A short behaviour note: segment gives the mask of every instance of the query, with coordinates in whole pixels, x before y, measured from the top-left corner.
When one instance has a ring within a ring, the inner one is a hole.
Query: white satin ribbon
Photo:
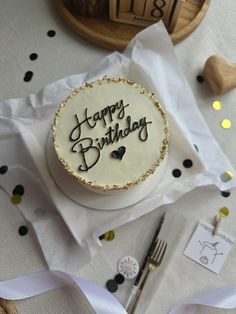
[[[227,309],[235,309],[236,307],[236,286],[227,286],[225,287],[212,290],[209,292],[199,296],[182,304],[177,306],[168,313],[171,314],[191,314],[195,313],[196,310],[198,305],[203,305],[216,308]]]
[[[97,314],[110,314],[112,309],[112,314],[128,314],[117,300],[108,292],[104,289],[94,284],[82,279],[60,271],[43,271],[30,274],[22,277],[0,282],[0,297],[9,300],[18,300],[32,297],[51,290],[71,285],[77,285],[83,292]],[[236,309],[236,286],[226,286],[228,287],[219,288],[199,296],[182,304],[177,306],[168,313],[171,314],[193,314],[197,308],[198,305],[202,305],[224,309]]]
[[[70,275],[64,272],[58,271],[43,271],[30,274],[22,277],[0,282],[0,297],[5,299],[12,300],[19,300],[38,295],[45,292],[58,288],[70,285],[77,285],[83,292],[93,308],[97,314],[110,314],[112,309],[112,314],[128,314],[125,310],[121,305],[109,292],[102,288],[98,286],[80,278]]]

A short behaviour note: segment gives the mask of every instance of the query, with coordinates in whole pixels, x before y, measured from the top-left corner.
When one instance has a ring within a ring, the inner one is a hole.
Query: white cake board
[[[71,199],[77,203],[93,209],[106,210],[115,210],[124,208],[134,204],[140,201],[146,197],[158,184],[162,176],[165,169],[167,158],[162,162],[162,164],[155,173],[150,176],[146,181],[138,185],[130,190],[124,191],[117,191],[117,194],[113,195],[102,194],[94,192],[86,188],[81,184],[63,168],[63,166],[59,160],[53,147],[52,142],[52,136],[50,131],[48,138],[46,152],[49,170],[52,177],[55,182],[62,192]]]

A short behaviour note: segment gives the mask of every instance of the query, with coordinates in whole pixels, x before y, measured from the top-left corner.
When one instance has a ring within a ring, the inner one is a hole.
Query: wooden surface
[[[53,0],[56,8],[67,24],[83,38],[95,44],[111,50],[123,51],[129,42],[137,33],[143,29],[143,27],[134,25],[124,24],[103,19],[94,19],[81,17],[73,13],[68,4],[69,0]],[[209,7],[211,0],[186,0],[181,10],[180,16],[176,26],[172,34],[170,34],[173,43],[176,43],[184,39],[192,33],[196,27],[200,24],[206,13]]]

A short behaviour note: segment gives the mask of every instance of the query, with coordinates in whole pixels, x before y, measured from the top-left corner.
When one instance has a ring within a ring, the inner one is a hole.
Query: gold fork
[[[133,314],[134,313],[141,295],[142,291],[147,280],[148,276],[152,270],[153,271],[156,268],[161,265],[164,256],[167,248],[167,242],[163,240],[157,239],[156,243],[153,246],[153,250],[149,257],[148,258],[148,268],[146,273],[143,279],[137,292],[133,302],[131,303],[129,309],[128,307],[127,311],[129,314]]]

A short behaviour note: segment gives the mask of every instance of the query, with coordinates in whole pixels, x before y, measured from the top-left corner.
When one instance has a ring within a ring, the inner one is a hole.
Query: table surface
[[[70,75],[87,71],[110,52],[87,42],[80,38],[67,27],[58,15],[51,1],[45,0],[1,0],[0,21],[0,100],[24,97],[38,92],[41,88],[50,83]],[[232,0],[212,1],[208,14],[195,32],[174,48],[187,79],[197,100],[198,106],[211,131],[232,163],[236,168],[236,153],[234,141],[236,126],[236,89],[217,98],[212,95],[206,83],[199,84],[195,77],[200,73],[207,58],[214,54],[223,56],[231,62],[235,61],[236,41],[235,33],[236,25],[236,2]],[[234,222],[236,217],[235,204],[236,191],[232,190],[229,197],[225,198],[213,185],[209,187],[198,188],[187,194],[169,207],[169,211],[173,213],[180,213],[186,217],[187,221],[184,235],[181,239],[174,255],[175,261],[171,261],[166,269],[166,275],[162,279],[161,284],[153,300],[145,312],[149,314],[166,313],[174,306],[194,296],[207,290],[236,283],[236,271],[233,266],[236,256],[236,250],[234,246],[219,275],[214,274],[186,258],[183,254],[183,250],[197,222],[201,219],[211,222],[220,207],[227,206],[230,210],[230,216],[222,221],[224,231],[236,237],[236,231]],[[0,189],[0,246],[1,256],[0,260],[1,280],[9,279],[35,271],[46,269],[46,265],[39,248],[31,231],[25,236],[19,236],[18,231],[19,226],[26,224],[23,216],[9,200],[8,196]],[[119,258],[128,253],[140,259],[140,247],[130,244],[138,233],[143,232],[143,251],[147,245],[152,231],[146,231],[144,226],[153,225],[153,221],[159,214],[157,210],[149,214],[123,226],[115,230],[116,238],[112,241],[103,241],[103,247],[91,262],[78,270],[78,276],[86,278],[104,286],[106,281],[116,274],[116,265]],[[20,313],[73,313],[68,304],[67,296],[63,289],[51,292],[32,299],[15,302]],[[188,267],[187,263],[197,265],[191,268],[196,274],[180,273],[178,282],[172,282],[171,274]],[[236,313],[236,310],[218,310],[200,307],[196,313]],[[124,288],[120,287],[116,297],[124,304],[127,292]],[[223,129],[219,122],[225,118],[231,118],[232,125],[230,129]],[[213,110],[211,105],[214,100],[220,100],[222,104],[222,110],[218,112]],[[24,78],[26,71],[33,71],[33,76],[31,82],[25,82]],[[36,53],[39,57],[32,62],[29,57],[32,53]],[[56,34],[53,38],[47,35],[48,30],[55,30]]]

